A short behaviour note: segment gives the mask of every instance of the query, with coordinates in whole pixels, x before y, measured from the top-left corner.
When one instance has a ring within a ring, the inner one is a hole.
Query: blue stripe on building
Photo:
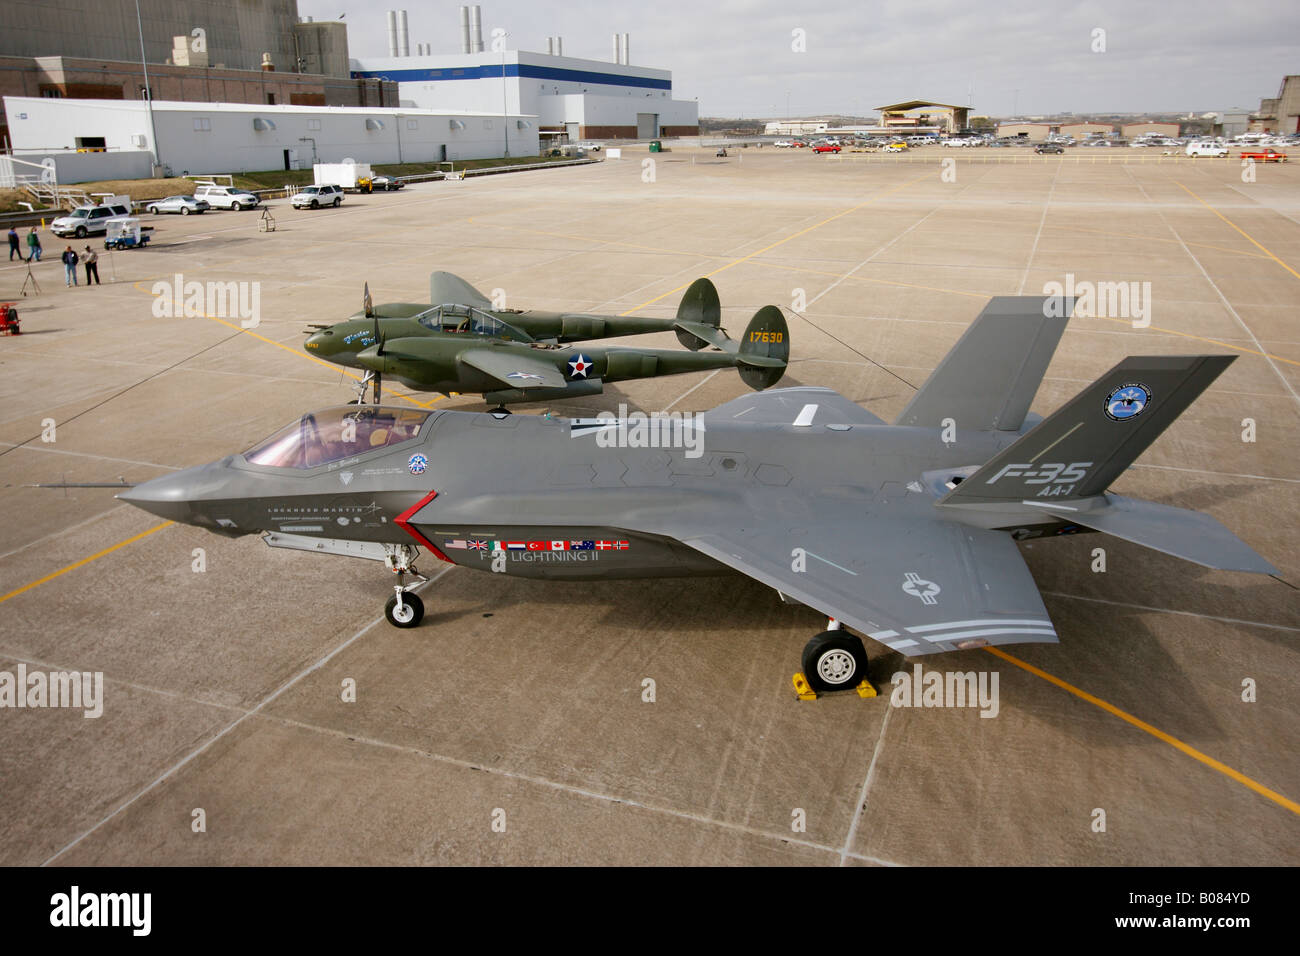
[[[651,78],[547,67],[530,64],[506,63],[505,76],[605,85],[611,85],[671,91],[671,81]],[[459,68],[382,70],[378,71],[352,71],[351,75],[353,79],[371,78],[402,82],[460,80],[469,80],[502,77],[501,65],[483,65]]]

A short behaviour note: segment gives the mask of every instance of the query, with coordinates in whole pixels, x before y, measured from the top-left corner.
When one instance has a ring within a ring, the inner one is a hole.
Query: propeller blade
[[[363,304],[363,311],[366,318],[375,315],[371,295],[369,291],[368,282],[364,283]]]

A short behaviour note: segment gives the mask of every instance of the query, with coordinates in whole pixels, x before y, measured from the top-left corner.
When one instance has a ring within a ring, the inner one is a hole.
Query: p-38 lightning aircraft
[[[789,330],[778,308],[769,305],[755,314],[738,344],[720,328],[721,311],[718,293],[709,278],[696,279],[684,294],[674,319],[492,309],[489,300],[465,281],[447,272],[434,272],[429,282],[433,306],[404,303],[372,305],[367,285],[361,312],[333,326],[311,326],[304,348],[310,353],[336,364],[368,370],[359,388],[362,399],[371,385],[376,405],[381,401],[382,380],[386,375],[417,391],[484,393],[486,401],[498,403],[550,400],[602,393],[604,383],[735,366],[746,384],[755,389],[769,388],[783,376],[789,353]],[[563,343],[672,330],[689,352],[621,346],[562,348]],[[719,351],[692,354],[710,345]]]
[[[891,425],[827,388],[795,387],[740,397],[698,417],[582,420],[354,405],[314,411],[242,454],[144,483],[118,496],[157,515],[232,536],[260,533],[269,546],[380,560],[399,576],[385,614],[399,628],[419,624],[424,604],[405,582],[422,547],[443,561],[472,569],[560,580],[742,573],[825,615],[831,623],[803,649],[802,667],[814,689],[848,688],[865,679],[867,660],[862,642],[848,627],[908,657],[987,645],[1057,641],[1057,634],[1015,542],[1029,538],[1101,531],[1211,568],[1272,574],[1276,569],[1209,515],[1113,494],[1107,489],[1234,359],[1223,355],[1128,357],[1044,420],[1027,412],[1064,329],[1069,309],[1046,310],[1043,297],[995,297]]]

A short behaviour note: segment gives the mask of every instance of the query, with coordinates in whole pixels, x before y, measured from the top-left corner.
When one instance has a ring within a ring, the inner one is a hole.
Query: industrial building
[[[38,163],[50,157],[57,167],[61,152],[88,159],[76,149],[104,149],[103,162],[114,165],[114,178],[149,177],[155,142],[159,161],[175,173],[221,173],[307,168],[313,164],[351,159],[372,164],[451,161],[501,156],[506,146],[513,155],[536,155],[539,150],[535,118],[517,115],[387,108],[359,108],[237,104],[202,104],[166,101],[147,102],[8,97],[3,102],[10,119],[15,158]],[[135,164],[132,177],[118,172],[116,166]]]
[[[562,37],[550,38],[546,54],[505,49],[510,36],[496,36],[485,50],[478,7],[461,7],[460,53],[434,54],[417,44],[417,54],[409,56],[409,35],[403,15],[390,19],[390,56],[352,58],[351,65],[353,78],[396,81],[402,107],[517,113],[536,116],[542,141],[588,139],[639,139],[699,135],[697,101],[674,99],[671,71],[630,65],[630,37],[626,34],[612,36],[610,61],[564,57]]]
[[[1261,100],[1260,108],[1257,115],[1252,117],[1250,123],[1250,132],[1269,132],[1286,134],[1300,132],[1300,75],[1290,75],[1283,78],[1276,97]]]
[[[880,126],[900,135],[931,133],[953,134],[966,128],[971,108],[934,102],[913,100],[874,108],[881,113]]]

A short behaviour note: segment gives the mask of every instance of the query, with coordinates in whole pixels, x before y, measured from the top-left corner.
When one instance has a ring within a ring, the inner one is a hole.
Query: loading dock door
[[[653,139],[659,137],[659,114],[647,113],[637,113],[637,139]]]
[[[579,140],[579,123],[575,122],[566,122],[565,124],[567,142],[576,144]]]

